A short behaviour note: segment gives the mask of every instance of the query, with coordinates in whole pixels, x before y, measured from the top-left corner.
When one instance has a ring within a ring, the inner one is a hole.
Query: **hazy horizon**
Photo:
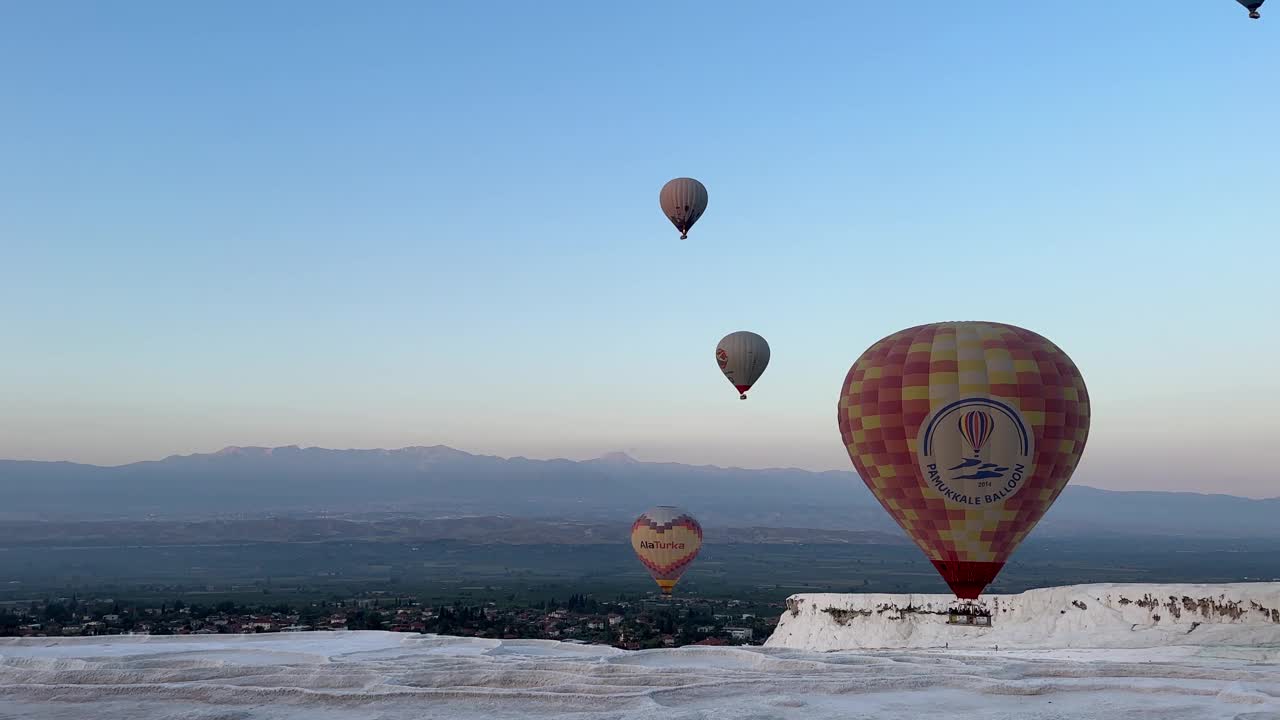
[[[1111,489],[1217,492],[1261,498],[1280,495],[1268,445],[1277,433],[1274,313],[1280,227],[1280,95],[1268,89],[1280,66],[1276,15],[1250,22],[1233,1],[997,3],[818,3],[799,13],[764,4],[539,5],[388,2],[373,8],[302,3],[182,5],[145,0],[119,7],[32,3],[11,6],[0,28],[0,242],[6,254],[0,290],[0,457],[116,464],[237,445],[367,447],[441,444],[482,454],[585,458],[620,449],[647,461],[852,471],[836,426],[837,391],[851,363],[873,342],[904,327],[950,319],[1005,321],[1044,334],[1074,359],[1093,403],[1089,443],[1073,482]],[[743,328],[768,338],[774,359],[748,401],[740,402],[712,359],[716,341]],[[658,210],[658,188],[684,174],[707,184],[710,208],[684,242]]]
[[[272,450],[284,448],[319,449],[342,451],[393,451],[416,447],[446,447],[469,454],[492,456],[506,459],[523,458],[534,460],[568,460],[576,462],[603,459],[612,454],[621,453],[641,463],[674,463],[693,466],[714,466],[729,469],[759,470],[774,469],[796,469],[815,472],[838,471],[857,475],[853,467],[805,467],[800,465],[777,463],[746,464],[739,462],[697,462],[650,454],[635,448],[616,448],[597,451],[586,450],[575,454],[513,452],[497,450],[482,450],[438,442],[419,442],[402,445],[330,446],[301,443],[287,443],[276,445],[258,443],[230,444],[215,448],[165,453],[161,455],[134,458],[120,462],[99,462],[70,460],[63,458],[0,457],[0,460],[48,462],[68,462],[103,467],[117,467],[135,463],[161,460],[171,457],[219,454],[228,450],[256,448]],[[1106,478],[1090,478],[1087,473],[1076,473],[1070,483],[1107,490],[1140,490],[1230,495],[1254,499],[1280,498],[1280,492],[1253,494],[1215,489],[1183,489],[1159,487],[1132,488],[1109,483]]]

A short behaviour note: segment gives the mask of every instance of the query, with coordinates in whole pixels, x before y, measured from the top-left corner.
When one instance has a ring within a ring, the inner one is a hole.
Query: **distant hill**
[[[10,520],[50,518],[198,518],[229,514],[260,515],[265,513],[378,512],[427,517],[467,514],[614,522],[631,518],[653,504],[677,504],[690,509],[708,526],[813,528],[900,533],[853,472],[812,472],[795,469],[747,469],[640,462],[618,452],[591,461],[537,460],[476,455],[442,446],[379,450],[338,450],[289,446],[280,448],[230,447],[216,453],[188,455],[110,467],[60,462],[0,461],[0,518]],[[1038,529],[1036,535],[1184,535],[1210,537],[1280,537],[1280,499],[1256,500],[1223,495],[1156,492],[1115,492],[1071,484]]]
[[[144,520],[14,521],[0,522],[0,548],[51,547],[69,548],[244,545],[258,543],[374,542],[423,543],[446,541],[491,545],[627,545],[630,528],[629,522],[595,522],[518,518],[506,516],[473,516],[438,519],[402,517],[266,517],[191,520]],[[708,528],[708,537],[718,544],[786,545],[904,545],[910,542],[902,533],[774,527]]]

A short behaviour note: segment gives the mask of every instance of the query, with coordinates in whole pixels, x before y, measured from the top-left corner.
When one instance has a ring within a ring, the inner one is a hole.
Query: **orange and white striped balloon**
[[[675,585],[699,553],[702,542],[703,532],[701,526],[691,514],[674,506],[658,506],[646,511],[634,522],[631,534],[632,547],[661,589],[664,596],[670,596]]]

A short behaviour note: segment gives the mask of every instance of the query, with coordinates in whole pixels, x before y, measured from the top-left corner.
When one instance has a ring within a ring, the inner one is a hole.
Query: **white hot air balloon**
[[[725,336],[718,344],[716,350],[716,361],[722,372],[741,394],[741,399],[746,400],[746,393],[756,382],[765,370],[770,360],[770,348],[763,336],[747,331],[738,331]]]
[[[681,233],[681,239],[686,239],[689,230],[705,212],[708,202],[708,194],[704,185],[694,178],[676,178],[665,184],[660,192],[660,204],[664,213],[672,223]]]

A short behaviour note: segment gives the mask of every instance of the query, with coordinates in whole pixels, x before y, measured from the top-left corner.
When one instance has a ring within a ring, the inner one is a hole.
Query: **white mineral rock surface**
[[[171,720],[355,720],[570,718],[577,720],[835,720],[902,720],[919,718],[1033,720],[1089,719],[1280,720],[1280,621],[1274,618],[1280,584],[1206,586],[1079,585],[984,600],[996,615],[991,630],[947,626],[945,616],[928,614],[949,608],[950,598],[882,595],[800,595],[766,648],[691,647],[636,652],[547,641],[485,640],[377,632],[330,632],[213,636],[0,639],[0,720]]]

